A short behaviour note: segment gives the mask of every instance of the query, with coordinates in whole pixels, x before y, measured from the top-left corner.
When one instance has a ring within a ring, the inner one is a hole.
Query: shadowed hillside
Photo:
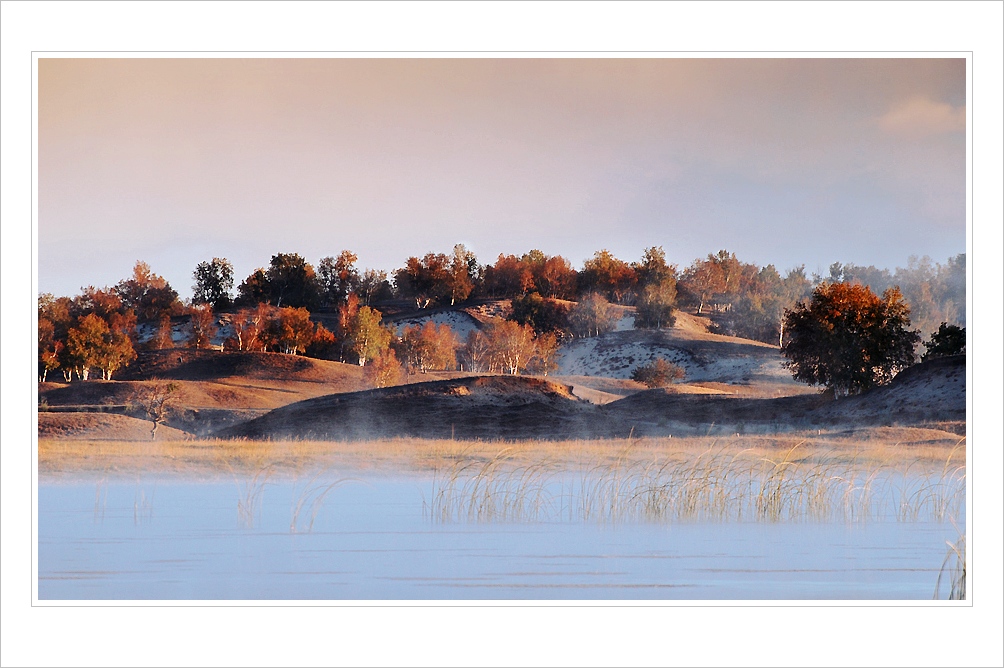
[[[939,422],[964,422],[966,418],[965,377],[965,356],[957,356],[923,363],[906,370],[886,386],[878,387],[856,396],[834,400],[830,393],[821,393],[766,399],[757,399],[729,396],[700,396],[680,394],[668,389],[657,389],[635,394],[598,409],[613,423],[630,423],[640,434],[682,433],[774,432],[837,425],[857,426],[918,425]]]
[[[837,426],[851,427],[958,423],[965,420],[964,357],[919,364],[891,384],[851,398],[836,400],[824,393],[766,399],[724,395],[692,395],[665,389],[643,391],[599,407],[576,398],[572,387],[537,378],[500,376],[461,378],[315,398],[282,407],[256,419],[218,432],[215,436],[278,439],[288,438],[346,440],[407,436],[472,439],[567,439],[637,435],[673,435],[782,432]]]
[[[332,395],[304,401],[275,410],[259,418],[216,433],[218,437],[287,438],[349,440],[399,436],[472,439],[549,438],[569,438],[592,433],[588,419],[595,411],[572,394],[571,387],[538,378],[513,376],[482,376],[413,384],[349,394]]]

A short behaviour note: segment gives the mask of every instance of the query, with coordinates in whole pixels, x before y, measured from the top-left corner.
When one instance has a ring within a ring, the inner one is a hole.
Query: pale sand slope
[[[153,423],[148,421],[122,415],[98,413],[60,413],[40,412],[38,416],[38,438],[78,439],[87,440],[94,439],[132,441],[150,441]],[[191,437],[186,432],[164,425],[159,425],[156,435],[158,440],[179,440]]]
[[[437,325],[448,325],[461,343],[465,340],[469,333],[477,329],[477,323],[473,317],[462,311],[440,311],[427,316],[415,316],[405,319],[394,321],[393,323],[399,336],[403,333],[404,328],[408,326],[419,327],[430,321]]]
[[[611,378],[628,379],[636,368],[661,357],[683,368],[688,382],[708,381],[735,384],[762,383],[791,386],[793,391],[798,391],[790,374],[782,365],[782,358],[777,347],[755,341],[707,333],[707,320],[684,313],[677,313],[677,323],[673,328],[665,330],[622,330],[596,337],[572,340],[559,350],[557,376],[599,376]]]

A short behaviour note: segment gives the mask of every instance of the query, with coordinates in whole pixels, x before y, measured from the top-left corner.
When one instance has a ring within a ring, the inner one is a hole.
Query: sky
[[[747,262],[826,273],[832,261],[895,268],[917,254],[942,262],[966,249],[966,72],[964,59],[518,58],[291,58],[147,59],[41,58],[38,62],[38,290],[73,296],[83,287],[112,285],[129,276],[136,260],[145,261],[187,299],[197,263],[221,256],[233,262],[237,283],[277,253],[298,253],[314,264],[347,248],[359,255],[357,266],[394,272],[409,256],[448,251],[462,242],[484,262],[534,249],[568,258],[576,268],[602,248],[629,262],[640,259],[644,247],[661,246],[680,268],[723,247]]]

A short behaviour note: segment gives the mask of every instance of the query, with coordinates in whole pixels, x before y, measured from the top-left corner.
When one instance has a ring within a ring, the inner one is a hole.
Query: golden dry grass
[[[207,475],[270,465],[278,471],[295,472],[319,467],[336,466],[343,469],[429,471],[462,460],[488,462],[503,453],[509,463],[520,466],[545,461],[556,467],[589,464],[647,464],[654,461],[687,462],[709,451],[741,451],[752,457],[772,457],[798,446],[793,458],[799,463],[850,462],[871,466],[933,466],[946,460],[950,452],[954,463],[965,465],[965,439],[941,430],[909,428],[885,428],[835,432],[819,431],[803,434],[756,435],[719,437],[649,438],[551,441],[465,441],[405,438],[355,442],[238,440],[181,440],[135,441],[38,439],[38,470],[44,474],[65,474],[112,471]]]

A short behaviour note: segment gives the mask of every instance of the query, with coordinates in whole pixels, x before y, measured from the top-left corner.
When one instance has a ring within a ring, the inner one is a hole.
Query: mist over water
[[[583,500],[582,471],[557,473],[544,488],[524,487],[544,494],[550,511],[531,515],[477,519],[469,514],[436,512],[444,473],[354,471],[348,474],[303,475],[295,479],[252,475],[198,482],[165,478],[42,480],[39,487],[38,598],[42,600],[380,600],[579,599],[628,600],[931,599],[946,556],[946,542],[957,542],[965,517],[939,518],[927,512],[905,520],[889,510],[896,502],[861,522],[835,518],[765,521],[752,518],[725,521],[661,519],[635,514],[617,517],[568,512]],[[530,508],[541,505],[527,492],[523,498]],[[466,501],[486,502],[476,491]],[[947,575],[940,596],[947,597]]]

